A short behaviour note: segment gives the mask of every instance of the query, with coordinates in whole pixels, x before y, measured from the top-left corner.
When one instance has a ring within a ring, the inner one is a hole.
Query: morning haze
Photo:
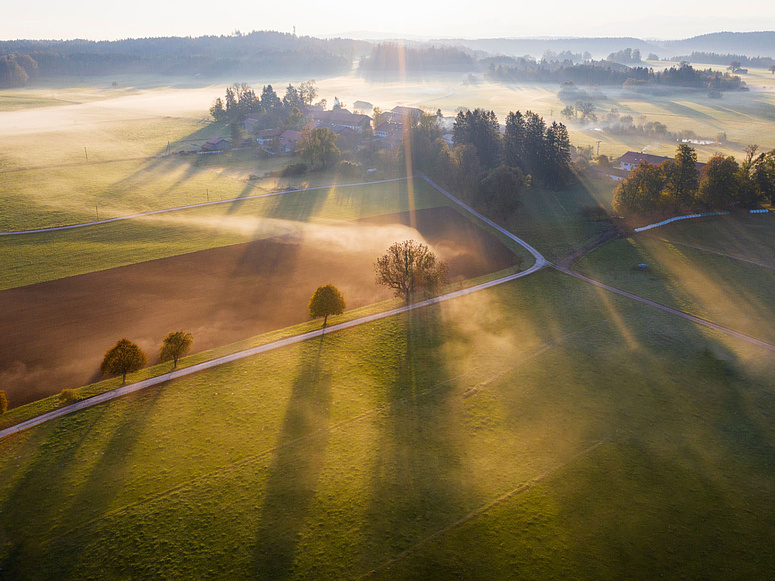
[[[470,579],[771,578],[775,572],[775,429],[775,306],[775,10],[765,2],[735,8],[715,3],[627,7],[614,3],[519,6],[499,3],[336,7],[310,3],[221,7],[140,1],[127,8],[89,2],[69,7],[38,2],[8,6],[0,26],[0,342],[0,578],[5,579]]]

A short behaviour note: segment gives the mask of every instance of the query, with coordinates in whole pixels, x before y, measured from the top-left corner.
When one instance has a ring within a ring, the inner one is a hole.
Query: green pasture
[[[68,230],[22,235],[0,237],[0,259],[5,265],[0,278],[0,290],[104,269],[295,232],[308,223],[326,224],[406,211],[411,207],[407,181],[399,181],[348,187],[336,187],[281,194],[264,198],[242,200],[238,198],[264,193],[248,184],[229,179],[220,179],[221,188],[233,186],[234,190],[214,189],[210,191],[211,200],[217,200],[219,195],[237,199],[231,202],[111,223]],[[420,178],[412,182],[412,205],[416,210],[450,204],[449,200]],[[218,179],[216,174],[203,170],[202,179]],[[329,180],[335,181],[333,174],[328,174]]]
[[[0,570],[7,579],[174,578],[358,578],[372,571],[377,578],[466,578],[766,577],[775,566],[771,538],[775,525],[772,412],[773,354],[551,271],[451,301],[224,366],[74,414],[0,441]]]
[[[522,194],[522,204],[504,224],[510,231],[527,241],[551,260],[559,260],[591,243],[614,227],[608,222],[591,222],[581,214],[582,207],[591,206],[601,206],[610,209],[614,185],[606,180],[585,180],[581,183],[576,184],[559,191],[555,191],[538,187],[531,187]]]
[[[636,234],[631,238],[616,240],[598,248],[580,260],[574,267],[586,275],[611,285],[706,319],[765,341],[775,344],[775,307],[771,298],[775,292],[775,222],[772,215],[735,215],[677,222],[667,226]],[[648,264],[648,270],[637,270],[637,264]]]

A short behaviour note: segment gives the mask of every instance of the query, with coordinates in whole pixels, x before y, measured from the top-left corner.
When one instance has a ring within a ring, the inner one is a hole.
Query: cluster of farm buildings
[[[325,127],[337,134],[337,143],[347,148],[352,148],[362,141],[365,131],[371,131],[374,140],[385,147],[396,147],[401,141],[404,129],[409,121],[417,122],[423,113],[422,109],[410,107],[396,106],[392,110],[381,113],[379,125],[375,127],[371,116],[336,106],[331,110],[326,110],[319,106],[308,106],[306,112],[312,120],[305,126],[312,128]],[[202,152],[209,153],[249,147],[260,147],[271,153],[289,153],[294,151],[301,137],[301,132],[282,128],[258,129],[261,119],[249,116],[242,123],[242,129],[249,135],[239,144],[220,137],[208,140],[201,148]],[[372,104],[357,100],[355,106],[365,110],[373,109]],[[451,141],[451,135],[444,137]]]

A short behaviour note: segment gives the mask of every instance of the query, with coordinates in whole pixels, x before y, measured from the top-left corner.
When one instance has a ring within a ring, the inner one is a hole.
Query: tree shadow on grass
[[[143,428],[161,396],[163,387],[159,386],[150,392],[138,394],[131,398],[131,411],[127,410],[121,420],[111,428],[112,434],[89,473],[83,480],[75,498],[56,524],[51,527],[50,533],[56,536],[47,547],[47,554],[57,557],[48,563],[50,578],[66,578],[78,566],[80,554],[78,549],[83,539],[79,538],[78,529],[91,520],[102,517],[110,511],[113,500],[121,493],[131,474],[127,473],[127,464],[133,457],[132,453],[143,432]]]
[[[387,407],[379,421],[382,431],[376,443],[374,455],[375,461],[371,478],[371,499],[363,520],[365,529],[361,549],[361,562],[363,570],[371,570],[410,547],[428,535],[448,525],[468,510],[474,496],[473,487],[465,475],[465,460],[458,445],[456,431],[460,408],[460,399],[451,397],[455,391],[455,380],[448,375],[441,351],[444,336],[440,319],[440,307],[433,306],[404,314],[405,349],[397,355],[394,377],[385,396]]]
[[[264,500],[260,513],[256,543],[253,548],[256,579],[282,579],[291,575],[295,551],[306,520],[309,507],[314,499],[326,452],[332,395],[331,388],[332,377],[323,360],[325,349],[325,338],[321,337],[318,341],[305,343],[305,351],[292,387],[289,403],[277,443],[277,450],[269,469]]]
[[[46,555],[43,543],[50,528],[58,519],[64,509],[69,507],[72,499],[66,488],[71,469],[76,465],[79,452],[90,438],[92,429],[97,427],[108,407],[104,405],[96,409],[67,416],[50,424],[35,429],[39,432],[31,437],[37,442],[37,456],[24,470],[0,510],[0,540],[5,540],[4,546],[0,546],[0,579],[30,579],[39,578],[39,569]]]

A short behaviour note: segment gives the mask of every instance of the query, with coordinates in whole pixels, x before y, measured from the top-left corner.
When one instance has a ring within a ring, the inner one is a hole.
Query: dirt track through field
[[[408,213],[332,225],[310,224],[296,234],[167,258],[0,292],[0,308],[5,315],[0,324],[0,382],[14,406],[96,380],[98,368],[104,352],[123,336],[138,343],[149,355],[149,363],[155,362],[161,339],[170,331],[184,329],[195,334],[194,351],[204,350],[308,320],[307,302],[317,286],[331,282],[341,289],[351,309],[391,297],[390,292],[374,283],[373,261],[393,242],[409,238],[426,240],[450,266],[450,280],[462,280],[513,266],[519,259],[498,240],[449,208],[438,208],[416,212],[416,231],[409,227]]]

